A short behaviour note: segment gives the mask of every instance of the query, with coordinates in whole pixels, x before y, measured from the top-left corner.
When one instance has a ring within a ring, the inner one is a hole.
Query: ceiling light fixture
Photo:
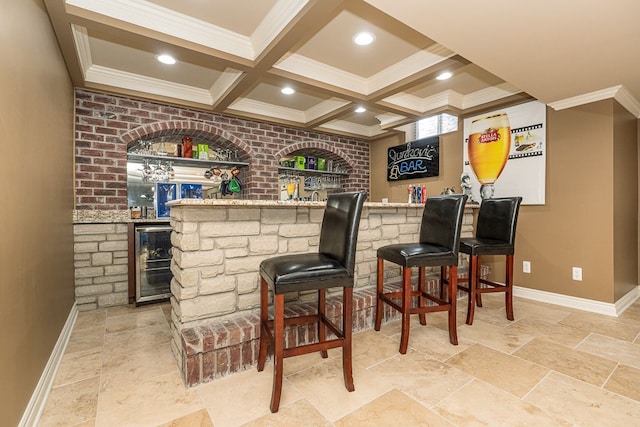
[[[436,77],[439,80],[446,80],[452,77],[453,74],[450,72],[447,71],[440,74]]]
[[[375,36],[371,33],[367,32],[360,32],[354,36],[353,41],[358,45],[364,46],[370,44],[375,40]]]
[[[281,89],[281,93],[286,95],[290,95],[295,93],[295,90],[293,88],[289,87],[285,87]]]
[[[355,109],[356,114],[357,113],[362,113],[366,111],[367,111],[365,107],[360,106]]]
[[[169,55],[165,54],[162,54],[157,56],[157,60],[162,63],[164,64],[171,65],[175,64],[177,62],[175,58]]]

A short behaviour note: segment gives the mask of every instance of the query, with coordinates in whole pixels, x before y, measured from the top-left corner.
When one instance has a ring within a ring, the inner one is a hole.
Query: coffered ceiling
[[[592,100],[586,94],[595,90],[606,91],[597,96],[622,98],[630,112],[640,104],[640,78],[629,83],[627,74],[595,81],[595,87],[566,85],[553,89],[561,81],[579,82],[575,77],[556,78],[580,39],[572,37],[559,61],[544,63],[544,56],[553,57],[564,39],[549,40],[548,31],[539,39],[541,17],[508,19],[503,14],[516,12],[511,6],[484,17],[486,10],[470,13],[464,9],[478,4],[472,1],[376,0],[44,0],[75,86],[228,114],[372,140],[386,135],[396,127],[442,111],[456,113],[471,112],[484,106],[535,97],[547,103],[574,103]],[[638,67],[637,26],[620,36],[621,50],[635,38],[632,51],[625,52]],[[361,30],[375,35],[373,44],[358,47],[352,39]],[[639,17],[637,0],[614,0],[602,3],[626,6]],[[158,54],[169,54],[176,58],[176,65],[164,65],[157,61]],[[575,64],[583,64],[585,54],[598,54],[586,48],[576,52]],[[552,36],[566,27],[566,23],[554,18]],[[454,74],[448,81],[435,79],[444,70]],[[286,85],[296,90],[293,95],[283,95],[280,91]],[[488,0],[494,5],[516,3],[503,0]],[[577,3],[540,0],[560,9],[555,3]],[[513,46],[520,40],[529,43],[524,47]],[[366,107],[366,112],[355,113],[358,106]]]

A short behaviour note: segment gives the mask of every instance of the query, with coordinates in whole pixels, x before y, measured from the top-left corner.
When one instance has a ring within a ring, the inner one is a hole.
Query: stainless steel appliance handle
[[[140,232],[159,232],[170,231],[173,229],[169,226],[151,226],[147,227],[136,227],[135,231]]]

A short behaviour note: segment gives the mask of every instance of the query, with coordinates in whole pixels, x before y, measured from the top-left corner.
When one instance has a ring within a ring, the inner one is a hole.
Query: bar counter
[[[317,251],[325,202],[292,202],[249,200],[217,200],[183,199],[170,202],[173,252],[172,268],[172,348],[188,385],[194,385],[250,367],[255,363],[257,355],[259,292],[259,265],[263,259],[284,254]],[[361,217],[356,257],[354,301],[354,331],[372,327],[375,305],[376,249],[382,245],[415,241],[418,232],[424,204],[366,202]],[[287,295],[287,305],[295,310],[308,310],[316,296],[316,292]],[[463,236],[472,235],[472,209],[466,207],[463,229]],[[292,331],[292,339],[306,341],[312,332]],[[399,277],[399,269],[389,268],[386,274]],[[340,295],[339,288],[332,295]]]

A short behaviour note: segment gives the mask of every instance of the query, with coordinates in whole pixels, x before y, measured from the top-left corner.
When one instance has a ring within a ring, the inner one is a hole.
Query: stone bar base
[[[193,386],[248,369],[255,368],[257,362],[259,347],[260,328],[258,315],[241,313],[223,321],[212,320],[196,327],[188,327],[181,330],[182,348],[177,351],[182,351],[182,373],[186,386]],[[354,288],[354,302],[353,331],[357,332],[373,328],[375,320],[376,298],[375,285],[364,288]],[[314,342],[317,338],[315,323],[285,328],[285,342],[287,347]],[[341,325],[342,301],[341,291],[327,297],[327,315],[336,325]],[[312,303],[291,302],[285,305],[286,313],[298,315],[317,313],[316,305]],[[383,323],[401,318],[400,313],[385,304]],[[427,290],[431,293],[437,294],[439,287],[439,277],[433,275],[427,278]],[[467,299],[467,292],[458,291],[458,305],[463,305],[466,309]],[[400,287],[400,282],[385,284],[385,291]],[[489,272],[488,266],[483,266],[481,272],[482,277],[486,277]],[[467,278],[467,271],[461,271],[459,277]]]

